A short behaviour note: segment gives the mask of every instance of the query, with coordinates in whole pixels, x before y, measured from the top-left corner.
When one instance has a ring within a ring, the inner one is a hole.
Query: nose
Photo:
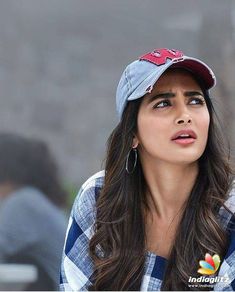
[[[183,113],[179,116],[181,117],[176,118],[175,123],[178,124],[190,124],[192,123],[192,119],[190,115],[187,113]]]
[[[188,107],[186,103],[185,102],[185,98],[181,92],[180,92],[177,100],[178,102],[175,109],[176,109],[176,114],[175,123],[178,124],[186,124],[184,125],[190,124],[192,123],[192,119],[191,112]]]

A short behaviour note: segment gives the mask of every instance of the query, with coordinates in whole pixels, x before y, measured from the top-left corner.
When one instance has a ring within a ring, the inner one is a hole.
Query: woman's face
[[[186,164],[194,162],[198,160],[204,152],[207,142],[210,118],[203,93],[199,85],[188,71],[180,69],[170,69],[164,73],[156,83],[151,93],[148,93],[143,99],[139,111],[137,121],[137,133],[133,141],[133,146],[138,145],[138,150],[143,162],[147,159],[152,159],[149,161],[163,161],[176,164]],[[177,137],[179,131],[186,131],[181,134],[184,136],[190,135],[191,137],[172,139],[176,135]],[[190,129],[192,132],[186,132]]]

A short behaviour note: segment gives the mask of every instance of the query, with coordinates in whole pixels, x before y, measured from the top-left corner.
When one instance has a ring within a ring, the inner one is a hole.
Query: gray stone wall
[[[140,0],[82,0],[47,0],[2,0],[0,4],[0,131],[9,131],[40,138],[46,141],[50,146],[59,163],[64,180],[74,183],[78,186],[89,176],[102,168],[102,161],[104,157],[106,140],[117,122],[117,117],[115,111],[115,90],[121,74],[126,64],[130,62],[142,54],[156,47],[178,48],[189,54],[193,54],[199,57],[203,54],[200,38],[203,20],[202,10],[207,6],[215,7],[207,10],[210,15],[221,0],[174,1],[170,0]],[[231,16],[232,22],[230,43],[234,46],[234,5],[228,0],[231,5]],[[229,77],[231,86],[227,91],[234,95],[234,91],[235,75]],[[234,104],[230,107],[233,123],[229,130],[230,136],[233,131],[234,123]],[[218,35],[218,48],[223,46]],[[208,33],[214,27],[209,26]],[[217,93],[219,101],[221,97]]]

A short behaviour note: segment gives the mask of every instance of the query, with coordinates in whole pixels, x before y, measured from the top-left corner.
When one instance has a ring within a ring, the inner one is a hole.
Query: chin
[[[178,156],[176,161],[175,156],[172,162],[176,164],[183,164],[181,165],[191,164],[197,162],[201,156],[201,154],[199,155],[185,155],[181,157],[179,156]]]

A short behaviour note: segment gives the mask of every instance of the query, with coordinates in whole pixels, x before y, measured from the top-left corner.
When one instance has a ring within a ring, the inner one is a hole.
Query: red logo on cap
[[[155,50],[140,57],[139,60],[145,60],[155,64],[159,66],[165,64],[167,60],[167,59],[174,60],[180,59],[184,56],[183,52],[177,50],[171,49],[155,49]]]

